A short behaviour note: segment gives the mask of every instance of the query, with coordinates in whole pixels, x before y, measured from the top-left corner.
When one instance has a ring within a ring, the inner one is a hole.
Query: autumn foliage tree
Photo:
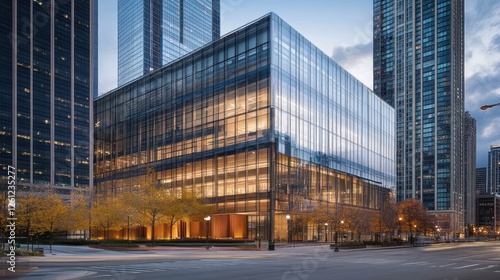
[[[383,207],[379,212],[378,215],[380,222],[381,229],[389,233],[391,240],[395,231],[398,226],[398,220],[399,218],[397,205],[394,202],[390,201],[386,202]]]
[[[144,218],[150,223],[152,230],[151,241],[155,244],[155,225],[165,219],[166,209],[168,205],[172,202],[171,195],[159,183],[155,178],[155,173],[153,169],[148,169],[143,180],[135,185],[133,191],[130,191],[123,194],[123,200],[126,206],[127,207]]]
[[[69,206],[65,204],[62,198],[57,194],[53,191],[49,189],[44,191],[41,195],[42,199],[39,211],[39,217],[38,224],[41,231],[49,233],[51,242],[50,245],[50,251],[52,254],[52,248],[53,234],[58,231],[70,230],[69,225],[66,218],[68,217],[69,211]]]
[[[70,230],[84,230],[89,228],[91,219],[90,220],[91,208],[91,197],[89,191],[85,190],[76,190],[72,191],[70,201],[68,205],[68,214],[66,218],[67,228]]]
[[[16,211],[17,225],[26,232],[26,239],[28,247],[31,241],[31,236],[40,234],[44,230],[41,223],[42,219],[42,212],[44,207],[42,195],[43,191],[40,187],[36,187],[31,189],[21,189],[16,192]]]
[[[185,218],[190,218],[193,220],[200,220],[207,215],[213,211],[206,205],[202,201],[199,195],[193,193],[185,190],[180,193],[178,197],[172,193],[170,193],[169,203],[165,207],[164,215],[167,222],[170,228],[170,239],[172,239],[173,227],[177,222]]]
[[[103,233],[104,239],[109,239],[109,231],[115,229],[119,229],[123,225],[124,221],[127,216],[124,208],[122,203],[119,198],[101,198],[94,202],[92,206],[91,212],[92,216],[92,225],[97,228],[103,228]]]
[[[8,222],[7,217],[8,217],[7,213],[8,207],[8,190],[7,185],[8,187],[7,180],[0,180],[0,191],[1,189],[0,198],[0,231],[2,247],[3,249],[5,245],[4,238],[5,240],[5,231],[7,228]]]
[[[399,203],[398,208],[399,217],[401,217],[401,222],[406,228],[410,233],[410,235],[413,239],[413,231],[421,221],[424,213],[424,209],[422,204],[419,200],[415,199],[407,199]]]

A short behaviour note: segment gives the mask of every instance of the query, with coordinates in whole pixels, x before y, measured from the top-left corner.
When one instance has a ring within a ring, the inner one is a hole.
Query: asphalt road
[[[237,279],[241,280],[260,279],[301,280],[324,279],[353,279],[388,280],[395,279],[412,280],[432,279],[477,280],[500,279],[500,242],[477,242],[473,243],[455,243],[413,248],[342,250],[335,252],[325,245],[290,248],[277,247],[275,251],[238,251],[193,249],[187,250],[162,250],[123,252],[77,247],[58,246],[54,251],[55,255],[48,255],[42,258],[27,258],[18,262],[19,273],[7,279],[36,280],[55,279],[59,280],[72,279],[102,279],[125,280],[162,279]]]

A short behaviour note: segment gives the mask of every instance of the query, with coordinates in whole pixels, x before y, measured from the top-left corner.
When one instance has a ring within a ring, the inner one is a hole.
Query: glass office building
[[[286,214],[311,211],[317,207],[323,206],[331,209],[342,206],[376,210],[395,184],[394,147],[394,109],[376,95],[274,14],[269,14],[133,82],[107,93],[95,101],[95,162],[96,190],[98,196],[112,196],[124,189],[132,188],[138,177],[143,176],[147,167],[155,168],[158,181],[164,187],[201,193],[206,203],[213,205],[215,213],[212,217],[210,235],[216,237],[279,239],[286,239]],[[317,237],[316,227],[312,225],[301,230],[300,240],[311,240]],[[185,225],[184,236],[202,236],[193,225]]]
[[[476,179],[475,183],[476,189],[476,196],[480,194],[487,194],[487,168],[485,167],[479,167],[481,168],[476,168]]]
[[[220,0],[199,0],[195,1],[177,0],[118,0],[118,86],[122,85],[157,69],[171,61],[220,37]]]
[[[477,223],[474,229],[477,236],[481,236],[498,237],[500,234],[500,195],[496,194],[482,194],[477,197]]]
[[[396,135],[397,201],[413,198],[419,199],[425,207],[438,217],[439,226],[449,232],[464,233],[464,202],[465,188],[464,177],[465,167],[463,134],[464,119],[464,1],[438,0],[374,0],[374,93],[380,96],[395,108],[396,118]]]
[[[493,193],[500,194],[500,145],[491,145],[488,154],[488,167],[487,172],[488,176],[487,191],[489,193]]]
[[[92,118],[93,92],[96,88],[95,80],[96,38],[97,3],[91,0],[71,1],[37,0],[35,1],[1,1],[0,29],[2,33],[0,60],[1,65],[0,86],[0,152],[0,161],[3,171],[0,176],[7,176],[7,164],[16,167],[17,182],[18,186],[50,186],[68,194],[72,188],[93,186],[93,166],[88,163],[93,162],[92,145],[93,141]]]

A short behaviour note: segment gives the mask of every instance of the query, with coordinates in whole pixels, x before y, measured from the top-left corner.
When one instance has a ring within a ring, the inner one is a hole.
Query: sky
[[[370,88],[372,88],[373,45],[372,30],[373,0],[308,0],[221,0],[221,36],[269,12],[274,12],[325,53]],[[465,0],[465,108],[477,121],[477,167],[487,167],[487,155],[490,145],[500,144],[500,106],[482,112],[479,107],[486,104],[500,103],[500,0]],[[117,0],[99,0],[98,5],[99,51],[99,95],[107,92],[117,87]]]

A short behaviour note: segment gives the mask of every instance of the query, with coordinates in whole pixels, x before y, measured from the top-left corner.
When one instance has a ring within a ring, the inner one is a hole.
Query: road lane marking
[[[481,268],[477,268],[473,270],[483,270],[497,266],[498,265],[489,265],[489,266]]]
[[[460,267],[456,267],[453,269],[461,269],[465,268],[472,267],[480,265],[481,264],[471,264],[473,265],[468,265]]]
[[[441,265],[438,267],[445,267],[457,264],[455,263],[449,263],[451,264]]]
[[[150,270],[148,269],[132,267],[123,267],[105,266],[95,266],[88,268],[91,270],[96,270],[103,271],[101,270],[108,271],[115,271],[130,272],[134,271],[143,272],[150,272]]]
[[[412,263],[405,263],[401,265],[424,265],[429,263],[425,262],[414,262]]]

